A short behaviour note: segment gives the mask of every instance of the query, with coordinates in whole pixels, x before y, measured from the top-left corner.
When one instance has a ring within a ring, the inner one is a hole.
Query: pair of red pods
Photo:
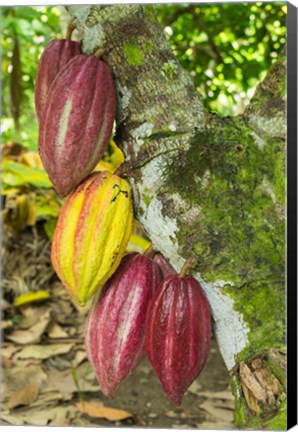
[[[161,254],[157,254],[154,258],[136,253],[130,253],[124,257],[119,267],[103,288],[100,298],[94,301],[87,319],[85,331],[85,346],[89,360],[93,368],[102,391],[109,399],[114,396],[122,381],[132,373],[142,356],[146,354],[168,398],[175,406],[179,406],[186,390],[198,376],[205,365],[210,348],[211,330],[211,317],[208,303],[199,283],[194,277],[184,275],[183,269],[178,275]]]

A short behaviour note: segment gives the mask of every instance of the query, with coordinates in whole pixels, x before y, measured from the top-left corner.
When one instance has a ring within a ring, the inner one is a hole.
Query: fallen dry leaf
[[[8,409],[12,409],[18,406],[30,405],[32,403],[37,399],[39,392],[39,388],[37,384],[33,382],[32,382],[16,390],[12,393],[6,406]]]
[[[29,345],[21,350],[16,354],[16,358],[20,358],[22,359],[27,358],[42,359],[46,359],[50,357],[58,355],[67,353],[73,348],[73,344],[52,344],[50,345]]]
[[[11,328],[15,327],[14,326],[13,322],[11,321],[13,320],[2,320],[0,326],[1,330],[5,330]]]
[[[75,405],[79,411],[87,414],[91,417],[96,418],[104,418],[110,421],[118,421],[133,417],[132,414],[124,410],[107,407],[100,403],[90,402],[80,402]]]
[[[14,342],[22,345],[33,344],[39,343],[42,336],[49,324],[50,320],[50,310],[48,309],[41,315],[39,315],[38,319],[30,328],[23,330],[18,329],[9,334],[5,335],[6,339],[10,340]]]
[[[54,299],[54,302],[52,302],[52,309],[54,320],[60,324],[65,325],[65,324],[69,325],[73,325],[73,317],[75,313],[75,308],[71,302],[69,295],[63,286],[60,281],[52,286],[52,293],[53,291],[52,299]],[[76,319],[80,316],[78,315]]]
[[[77,415],[77,410],[72,406],[59,406],[55,407],[49,407],[43,410],[29,409],[25,411],[21,410],[21,411],[16,410],[11,414],[8,412],[1,412],[1,418],[7,422],[13,425],[22,425],[27,424],[37,426],[44,426],[48,425],[55,426],[66,426],[71,424],[71,420]]]
[[[37,313],[31,312],[33,313],[27,314],[22,316],[21,320],[17,323],[17,329],[20,329],[25,330],[31,327],[38,322],[38,317],[43,314],[43,312]],[[33,308],[30,308],[30,312],[32,309]],[[49,309],[44,309],[47,310]]]
[[[18,343],[22,342],[22,338],[25,334],[25,330],[29,329],[30,332],[38,336],[38,333],[43,332],[43,324],[39,324],[45,321],[46,327],[50,321],[50,315],[51,311],[50,307],[46,306],[37,306],[25,305],[20,308],[22,315],[21,319],[15,326],[13,333],[8,333],[7,340],[11,334],[15,335],[16,333],[20,331],[20,342],[18,341],[16,335],[16,342]],[[31,330],[30,328],[34,327],[36,324],[38,328]],[[34,343],[33,341],[28,343]],[[32,339],[34,340],[34,336]]]
[[[63,400],[65,400],[61,394],[60,392],[50,390],[40,394],[37,400],[31,404],[30,403],[30,408],[36,407],[40,407],[44,408],[48,405],[53,405],[53,403]]]
[[[72,362],[72,366],[75,368],[79,366],[83,361],[87,359],[87,355],[85,351],[77,351],[75,355],[75,357]]]
[[[2,373],[3,385],[1,389],[1,393],[4,398],[8,399],[13,392],[22,387],[26,386],[28,382],[32,382],[36,383],[41,391],[48,388],[48,381],[47,376],[42,369],[40,365],[29,365],[25,367],[15,367],[7,369],[3,369]]]
[[[51,310],[49,305],[34,305],[26,304],[19,308],[21,312],[23,317],[21,321],[18,325],[20,327],[24,328],[29,327],[34,323],[38,321],[39,316],[43,315],[47,310]]]
[[[54,322],[52,322],[49,326],[47,330],[47,333],[50,338],[68,338],[69,336],[69,335],[61,326]]]
[[[14,344],[8,344],[5,346],[1,345],[1,354],[6,357],[9,358],[11,358],[13,355],[15,353],[21,349],[21,347],[13,345]]]
[[[2,420],[11,425],[16,426],[21,426],[24,424],[24,420],[18,416],[13,414],[10,414],[8,410],[6,411],[8,412],[2,411],[1,414],[1,420]]]

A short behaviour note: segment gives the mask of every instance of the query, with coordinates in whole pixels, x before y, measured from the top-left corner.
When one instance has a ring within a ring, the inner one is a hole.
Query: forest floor
[[[185,394],[181,407],[175,408],[167,399],[147,359],[143,359],[128,379],[123,382],[114,400],[107,399],[101,392],[84,350],[83,336],[85,316],[75,308],[68,295],[56,276],[50,262],[50,243],[40,225],[24,231],[16,237],[4,231],[3,240],[2,308],[1,387],[1,425],[41,425],[62,426],[125,427],[228,430],[235,429],[233,422],[234,401],[229,386],[229,376],[222,360],[214,337],[207,364],[198,379],[194,381]],[[46,299],[32,300],[18,306],[14,305],[15,298],[28,290],[37,293],[41,290],[46,290],[50,296]]]

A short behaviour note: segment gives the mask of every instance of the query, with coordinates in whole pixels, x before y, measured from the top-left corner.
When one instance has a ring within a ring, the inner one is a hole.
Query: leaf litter
[[[229,377],[218,351],[216,344],[212,340],[212,349],[205,369],[198,380],[194,381],[186,393],[180,408],[173,407],[167,399],[147,359],[143,360],[132,374],[121,386],[115,399],[109,400],[102,394],[94,373],[87,359],[83,338],[86,314],[76,308],[71,301],[68,294],[56,276],[50,261],[50,244],[41,223],[22,231],[17,238],[8,232],[4,232],[3,285],[3,318],[2,331],[4,336],[1,351],[2,359],[1,394],[3,406],[1,417],[2,424],[14,425],[91,426],[119,426],[138,425],[157,428],[180,428],[233,429],[233,397],[228,387]],[[38,293],[45,290],[50,294],[36,301],[36,296],[32,295],[33,301],[16,307],[13,303],[17,297],[29,291]]]

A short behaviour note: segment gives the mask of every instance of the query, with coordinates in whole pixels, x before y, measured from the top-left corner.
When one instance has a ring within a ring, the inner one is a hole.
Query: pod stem
[[[114,173],[114,174],[124,178],[132,177],[133,179],[136,175],[133,171],[138,169],[139,167],[137,161],[133,160],[129,160],[131,161],[126,161],[121,164]]]
[[[196,265],[196,261],[195,258],[190,258],[188,259],[187,259],[180,271],[179,276],[181,278],[186,276],[189,270],[195,266]]]
[[[155,253],[155,250],[153,245],[151,243],[150,245],[146,250],[143,255],[149,257],[154,253]]]
[[[130,164],[130,163],[125,162],[121,164],[114,173],[116,175],[121,177],[127,177],[130,172],[131,167]]]
[[[71,37],[73,32],[75,28],[74,23],[73,25],[73,21],[70,21],[67,26],[66,35],[66,40],[71,40]]]
[[[102,58],[102,57],[104,53],[104,49],[100,48],[93,54],[98,58]]]

